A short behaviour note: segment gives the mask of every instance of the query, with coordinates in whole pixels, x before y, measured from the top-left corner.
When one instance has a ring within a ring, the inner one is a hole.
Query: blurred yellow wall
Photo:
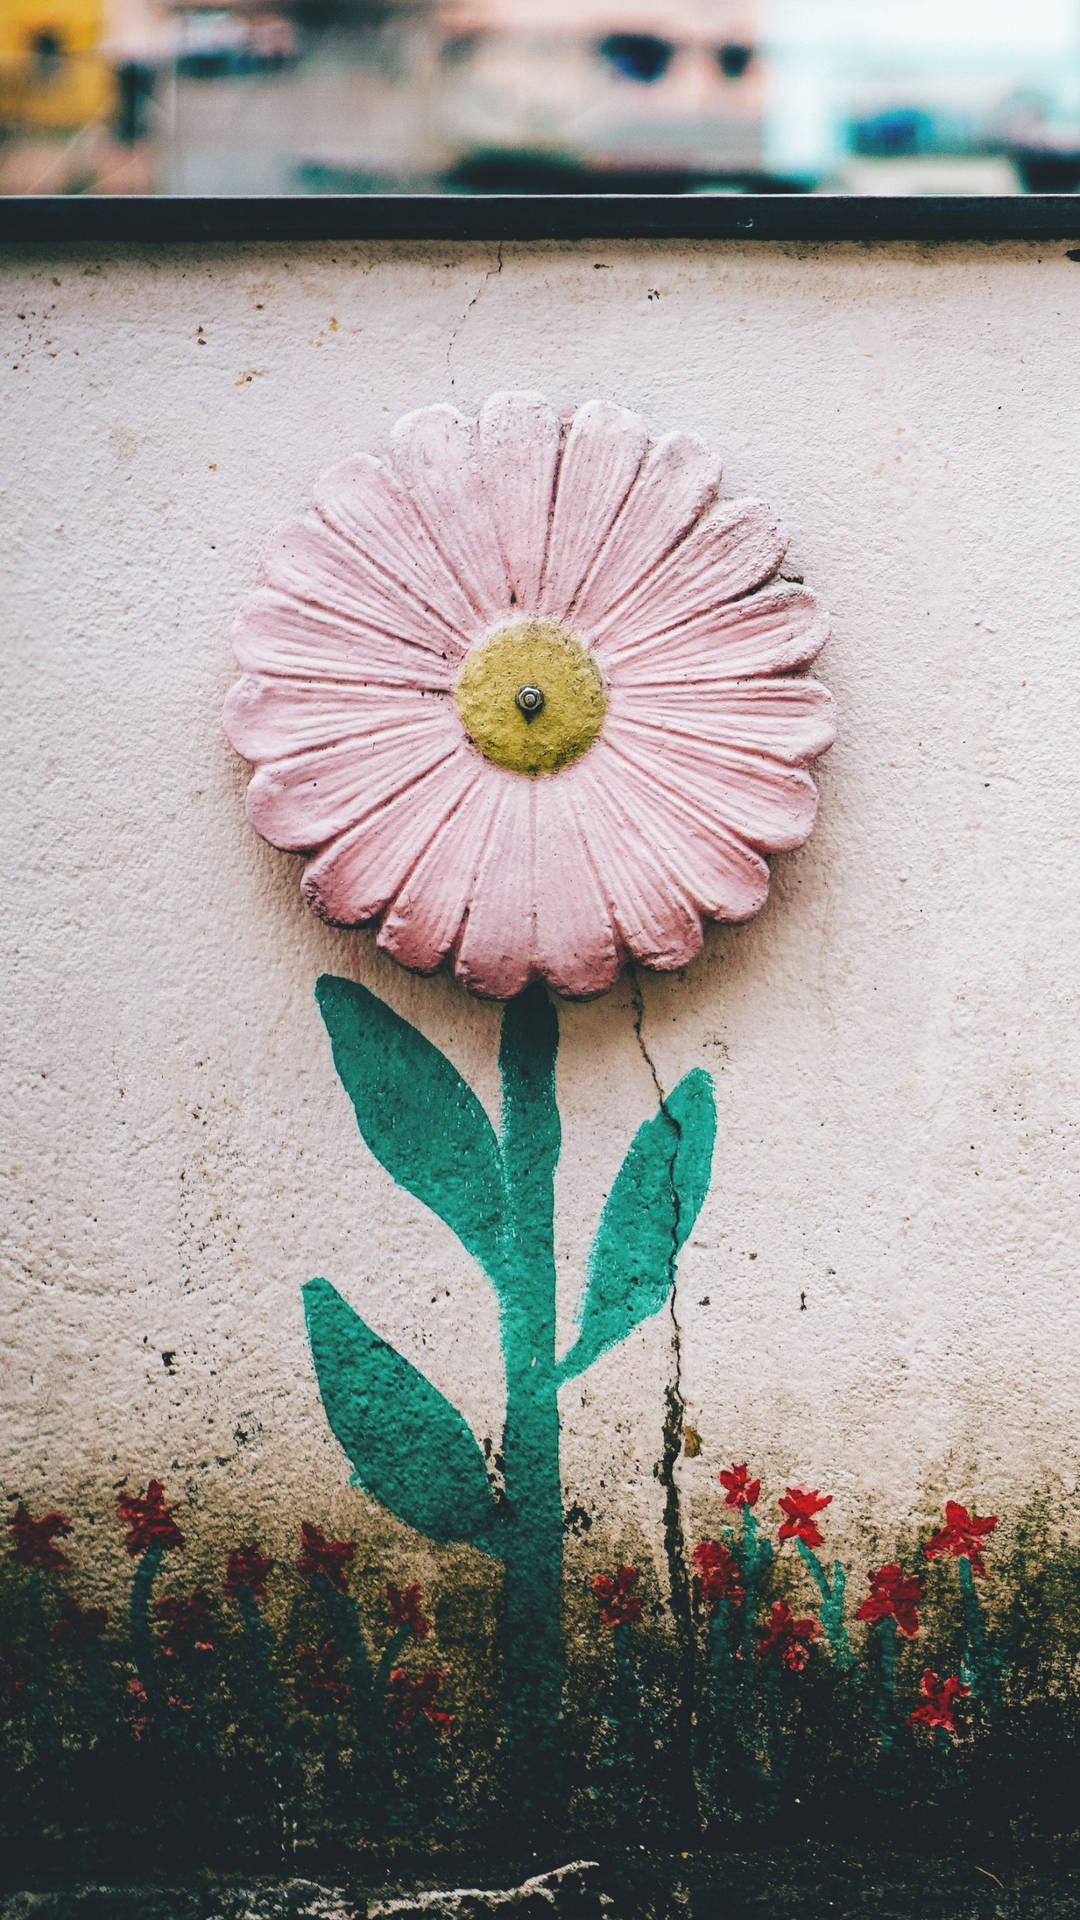
[[[103,0],[0,0],[0,123],[9,131],[74,129],[111,111],[114,81],[109,64],[98,50],[103,36]]]

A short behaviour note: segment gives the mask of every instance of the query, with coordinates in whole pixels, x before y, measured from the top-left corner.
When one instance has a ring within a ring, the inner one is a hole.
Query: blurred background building
[[[680,191],[1000,192],[1080,189],[1080,0],[747,0],[278,0],[233,0],[210,6],[190,0],[0,0],[0,191],[212,193],[415,191]]]

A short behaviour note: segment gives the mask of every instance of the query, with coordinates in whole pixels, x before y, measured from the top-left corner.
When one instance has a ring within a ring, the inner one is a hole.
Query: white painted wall
[[[730,490],[762,493],[793,530],[792,560],[836,615],[820,673],[840,702],[841,740],[822,767],[821,822],[805,851],[777,859],[771,904],[751,927],[716,931],[685,978],[644,977],[645,1038],[666,1086],[696,1063],[716,1073],[721,1127],[713,1191],[683,1258],[677,1298],[687,1412],[705,1447],[680,1469],[690,1501],[711,1504],[717,1466],[747,1457],[772,1485],[800,1477],[835,1493],[835,1532],[921,1513],[947,1491],[1006,1512],[1035,1488],[1076,1490],[1080,1385],[1080,1069],[1078,855],[1080,272],[1061,248],[626,246],[317,247],[10,253],[2,263],[5,554],[4,1113],[4,1491],[108,1512],[116,1480],[158,1474],[208,1511],[293,1527],[298,1506],[358,1523],[365,1507],[324,1424],[302,1330],[299,1285],[322,1272],[458,1401],[481,1436],[500,1430],[494,1303],[455,1241],[372,1162],[356,1133],[311,996],[317,972],[352,970],[427,1031],[494,1101],[497,1010],[397,970],[369,941],[320,927],[299,900],[299,863],[259,842],[242,817],[247,774],[220,735],[231,614],[254,580],[260,542],[302,503],[321,468],[380,441],[401,411],[444,398],[473,409],[497,385],[536,385],[568,405],[598,391],[640,409],[658,429],[694,427],[726,450]],[[558,1240],[568,1325],[594,1221],[629,1137],[654,1100],[627,989],[564,1012]],[[625,1533],[658,1527],[657,1461],[672,1328],[661,1316],[564,1397],[566,1483]]]

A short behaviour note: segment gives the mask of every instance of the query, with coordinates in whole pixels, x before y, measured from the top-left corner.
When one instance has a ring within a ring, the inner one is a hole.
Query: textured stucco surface
[[[318,972],[354,972],[441,1045],[494,1105],[498,1012],[442,980],[414,980],[357,937],[319,926],[298,896],[299,861],[259,842],[242,815],[247,772],[221,737],[231,615],[254,581],[263,538],[302,504],[321,468],[379,442],[403,410],[446,398],[472,410],[496,386],[536,386],[567,406],[599,392],[641,411],[655,429],[694,428],[726,451],[726,489],[764,495],[792,529],[789,561],[834,612],[834,636],[817,669],[839,700],[841,739],[819,770],[823,809],[808,847],[775,860],[770,905],[750,927],[715,930],[684,977],[641,977],[641,1034],[664,1088],[697,1064],[716,1074],[720,1126],[712,1192],[682,1259],[676,1302],[686,1414],[704,1448],[678,1468],[689,1505],[713,1506],[716,1466],[747,1457],[771,1485],[798,1478],[833,1491],[836,1531],[924,1512],[948,1491],[1005,1512],[1035,1488],[1075,1491],[1080,1370],[1076,817],[1080,270],[1061,250],[620,246],[540,248],[344,246],[9,253],[3,261],[5,784],[4,1326],[5,1492],[105,1511],[114,1482],[160,1474],[195,1504],[292,1528],[298,1507],[359,1527],[366,1507],[323,1420],[303,1331],[300,1284],[323,1273],[497,1442],[501,1419],[495,1302],[452,1235],[378,1169],[357,1136],[311,993]],[[601,1003],[563,1009],[557,1237],[567,1334],[594,1222],[632,1132],[656,1101],[628,980]],[[619,1537],[659,1541],[661,1428],[674,1329],[662,1314],[563,1395],[564,1482]]]

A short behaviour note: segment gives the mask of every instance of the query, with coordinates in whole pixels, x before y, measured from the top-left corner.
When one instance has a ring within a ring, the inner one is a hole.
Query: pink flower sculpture
[[[702,918],[743,921],[760,911],[768,890],[767,852],[798,847],[812,830],[817,794],[806,767],[835,737],[830,695],[800,674],[825,642],[827,623],[807,589],[776,577],[786,544],[772,512],[758,501],[719,499],[720,463],[698,438],[677,432],[654,442],[634,413],[593,400],[566,421],[540,396],[495,394],[473,421],[442,405],[403,418],[383,459],[355,456],[320,479],[311,511],[278,534],[265,557],[265,583],[241,609],[233,641],[244,676],[230,692],[225,723],[230,742],[258,768],[247,792],[250,821],[272,845],[309,855],[302,888],[314,911],[336,925],[377,922],[379,943],[406,966],[428,973],[447,962],[473,991],[503,1000],[541,977],[560,993],[585,998],[609,989],[626,959],[667,970],[690,962],[702,944]]]

